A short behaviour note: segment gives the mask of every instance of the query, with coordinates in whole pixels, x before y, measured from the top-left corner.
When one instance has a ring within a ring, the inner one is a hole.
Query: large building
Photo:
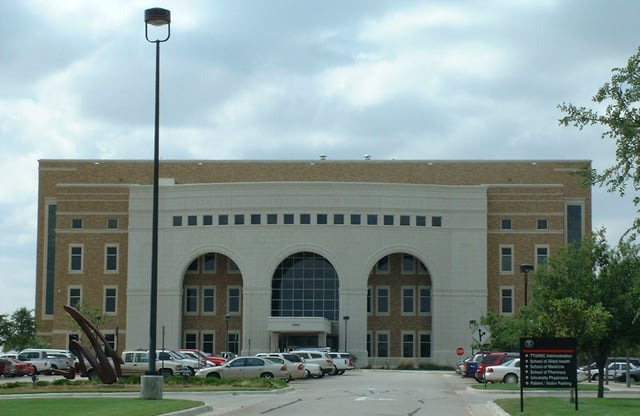
[[[519,264],[539,265],[566,243],[580,239],[591,230],[591,189],[583,187],[578,171],[591,166],[586,160],[470,161],[330,161],[323,158],[313,161],[160,161],[157,346],[197,348],[210,352],[231,351],[246,354],[313,346],[328,346],[353,353],[361,366],[428,361],[440,364],[455,363],[456,347],[472,345],[470,323],[490,311],[506,315],[517,314],[526,294]],[[149,346],[153,161],[124,160],[40,160],[36,293],[37,333],[56,347],[65,348],[79,330],[63,309],[64,304],[79,305],[89,316],[100,316],[100,329],[117,350]]]

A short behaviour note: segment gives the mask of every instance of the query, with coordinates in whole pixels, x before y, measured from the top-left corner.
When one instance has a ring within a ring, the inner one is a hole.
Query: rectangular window
[[[583,220],[582,205],[577,205],[571,204],[567,205],[566,212],[566,235],[567,243],[578,242],[582,240],[583,235]]]
[[[402,356],[407,358],[414,357],[414,332],[405,332],[403,331],[401,335],[402,339]]]
[[[350,224],[353,225],[360,225],[361,223],[361,215],[359,214],[351,214],[350,217]]]
[[[228,336],[227,343],[227,351],[234,352],[232,353],[238,354],[239,352],[239,346],[240,336],[239,332],[234,330],[235,331],[231,331],[226,335]]]
[[[215,336],[213,332],[203,332],[202,335],[202,346],[201,348],[203,352],[211,354],[215,351]]]
[[[206,273],[215,273],[216,271],[216,254],[214,253],[208,253],[204,255],[203,264],[203,271]]]
[[[104,314],[117,314],[117,287],[104,287]]]
[[[548,220],[546,219],[538,219],[537,222],[537,229],[540,230],[547,230],[548,228]]]
[[[105,248],[105,272],[118,272],[118,245],[107,245]]]
[[[402,303],[402,315],[415,315],[415,287],[401,287]]]
[[[110,229],[117,229],[118,227],[118,219],[114,218],[111,218],[107,220],[107,228]]]
[[[422,227],[426,227],[426,216],[416,216],[416,226]]]
[[[311,224],[311,215],[307,213],[302,213],[304,214],[300,214],[300,224],[308,225]]]
[[[376,273],[379,274],[388,274],[390,270],[389,260],[389,256],[385,256],[378,261],[376,267]]]
[[[227,313],[239,314],[241,310],[241,287],[228,287],[228,300]]]
[[[372,287],[369,286],[367,289],[367,314],[370,315],[371,315],[373,310],[372,307]]]
[[[431,226],[434,227],[442,227],[442,217],[440,216],[435,216],[431,218]]]
[[[414,256],[406,254],[402,254],[402,274],[415,274],[415,260]]]
[[[178,227],[178,226],[182,226],[182,216],[173,216],[173,226]]]
[[[393,226],[394,224],[394,216],[392,215],[384,215],[383,220],[384,225],[389,226]]]
[[[320,225],[324,225],[328,224],[328,218],[327,214],[317,214],[316,219],[316,223]]]
[[[184,312],[187,314],[196,314],[198,311],[198,287],[185,287],[184,308]]]
[[[77,307],[82,301],[82,291],[81,287],[69,287],[68,292],[68,305],[72,306],[73,307]]]
[[[253,225],[257,225],[261,224],[261,215],[259,214],[251,214],[250,219],[251,224]]]
[[[245,219],[244,214],[235,214],[234,217],[234,224],[237,225],[244,225],[245,223]]]
[[[277,214],[267,214],[267,224],[272,225],[278,224],[277,223]]]
[[[536,254],[536,266],[538,266],[546,264],[548,260],[549,254],[549,246],[547,245],[536,245],[535,249],[536,251],[535,256]]]
[[[294,224],[294,214],[284,214],[284,224],[285,224],[289,225]]]
[[[117,351],[117,346],[115,333],[111,332],[103,332],[104,337],[106,342],[113,351]]]
[[[69,249],[69,256],[70,254],[69,263],[69,268],[70,272],[83,272],[83,245],[71,245]]]
[[[512,228],[512,224],[511,219],[506,218],[501,220],[501,229],[504,230],[511,230]]]
[[[226,214],[221,214],[219,215],[218,216],[218,224],[221,225],[229,225],[229,216]]]
[[[389,294],[389,287],[376,287],[376,313],[379,315],[389,315],[389,301],[390,303]]]
[[[426,315],[431,313],[431,288],[426,286],[422,286],[418,288],[419,292],[419,315]]]
[[[376,332],[376,348],[378,357],[389,357],[389,332]]]
[[[410,226],[410,216],[406,215],[401,215],[400,218],[400,225],[403,226]]]
[[[374,214],[368,214],[367,217],[367,225],[377,225],[378,223],[378,216]]]
[[[198,334],[194,332],[185,332],[184,337],[184,348],[189,349],[198,349],[198,345],[197,342]]]
[[[215,314],[215,287],[202,287],[202,310],[203,314]]]
[[[83,227],[83,220],[79,218],[73,218],[72,221],[72,228],[75,229],[82,229]]]
[[[513,273],[513,246],[500,246],[500,272],[504,274]]]
[[[205,226],[209,226],[213,225],[213,215],[203,215],[203,225]]]
[[[431,334],[429,333],[425,333],[421,332],[420,334],[419,332],[419,351],[420,357],[424,358],[431,357]]]
[[[513,287],[501,287],[500,289],[501,309],[501,313],[504,315],[509,315],[513,314]]]
[[[368,331],[367,333],[366,340],[367,356],[369,357],[373,357],[372,345],[372,341],[373,335],[371,331]]]
[[[334,214],[333,219],[333,224],[336,225],[343,225],[344,223],[344,214]]]
[[[197,226],[197,216],[195,215],[189,215],[187,218],[187,222],[188,226]]]

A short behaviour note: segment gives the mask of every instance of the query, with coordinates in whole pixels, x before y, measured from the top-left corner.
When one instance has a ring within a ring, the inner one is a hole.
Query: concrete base
[[[158,399],[158,400],[162,399],[163,393],[163,376],[157,375],[142,375],[141,378],[141,386],[140,397],[143,399]]]

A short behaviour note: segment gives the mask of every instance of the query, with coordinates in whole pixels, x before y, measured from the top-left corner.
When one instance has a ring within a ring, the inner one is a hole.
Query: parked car
[[[314,351],[296,350],[290,352],[299,356],[305,360],[305,363],[309,363],[318,364],[322,370],[323,374],[330,374],[334,373],[335,369],[333,361],[327,352],[321,351]]]
[[[193,357],[197,357],[201,359],[209,362],[216,366],[224,364],[227,360],[227,359],[217,354],[208,354],[200,350],[196,349],[178,349],[177,351],[190,355]]]
[[[629,370],[629,377],[631,381],[636,382],[640,381],[640,367],[635,367],[635,368]],[[617,374],[614,378],[615,381],[624,382],[626,382],[627,374],[626,370],[621,373]]]
[[[236,358],[237,356],[235,353],[227,351],[222,351],[224,352],[221,352],[217,355],[221,356],[226,359],[229,360]]]
[[[285,365],[289,374],[289,381],[295,379],[302,379],[306,378],[306,374],[303,362],[292,362],[286,359],[280,357],[274,356],[265,356],[265,358],[278,364]]]
[[[350,370],[354,369],[353,359],[350,353],[342,352],[329,352],[328,354],[331,358],[333,362],[334,366],[334,370],[333,375],[342,375],[346,370]]]
[[[75,363],[75,357],[69,350],[55,349],[43,349],[29,348],[21,351],[18,355],[18,360],[30,362],[33,366],[36,373],[42,373],[46,374],[52,370],[59,369],[67,369]],[[65,357],[69,360],[70,364],[68,367],[64,360],[60,358],[61,355]]]
[[[609,380],[617,380],[622,374],[626,381],[627,360],[623,361],[616,361],[608,364],[605,369],[605,374]],[[578,369],[577,376],[578,380],[590,380],[594,381],[598,380],[600,375],[597,367],[594,362],[593,364]],[[631,371],[640,367],[637,366],[630,362],[628,367]]]
[[[31,375],[33,373],[33,369],[32,365],[26,362],[21,361],[17,359],[8,357],[2,357],[0,360],[0,375],[3,375],[5,377],[19,377],[27,375]]]
[[[132,375],[140,375],[149,371],[149,353],[145,350],[131,350],[122,352],[122,358],[121,371],[123,376]],[[169,376],[182,373],[183,364],[179,362],[171,360],[159,360],[159,354],[157,354],[155,367],[159,374],[163,376]],[[89,378],[91,378],[91,371],[89,374]]]
[[[253,378],[257,377],[270,378],[277,378],[289,381],[290,375],[287,369],[286,365],[273,362],[266,358],[251,356],[249,357],[237,357],[220,366],[207,367],[196,372],[195,376],[202,377],[227,378]]]
[[[484,380],[488,382],[519,383],[518,382],[520,375],[520,358],[514,358],[516,359],[509,360],[505,363],[500,365],[486,367],[484,375]]]
[[[476,381],[480,382],[484,382],[484,376],[486,368],[490,366],[494,366],[503,364],[512,359],[519,358],[520,354],[514,352],[512,353],[504,352],[490,353],[485,355],[478,365],[476,370],[475,377]]]
[[[157,359],[160,361],[172,361],[181,364],[184,368],[181,369],[181,373],[184,374],[187,370],[187,374],[191,376],[195,375],[195,371],[212,364],[208,364],[208,362],[204,360],[197,358],[195,359],[191,357],[176,351],[166,350],[158,350],[157,353]]]
[[[474,377],[480,362],[488,352],[477,352],[469,359],[465,361],[465,366],[464,371],[461,372],[462,377]]]

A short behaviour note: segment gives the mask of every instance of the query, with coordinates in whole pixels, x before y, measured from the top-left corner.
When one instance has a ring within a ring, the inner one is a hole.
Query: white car
[[[264,357],[246,356],[248,357],[238,357],[220,366],[207,367],[197,371],[195,375],[199,377],[226,378],[253,378],[257,377],[268,378],[276,378],[288,381],[291,377],[287,369],[286,365],[273,362]]]
[[[492,366],[486,367],[484,376],[486,382],[491,382],[518,383],[520,375],[520,358],[515,358],[501,365],[496,366]]]

